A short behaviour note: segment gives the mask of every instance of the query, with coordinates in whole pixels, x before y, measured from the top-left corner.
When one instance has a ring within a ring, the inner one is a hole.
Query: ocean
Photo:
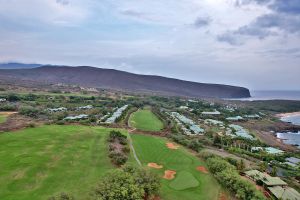
[[[295,145],[298,145],[298,148],[300,148],[300,131],[297,132],[299,133],[290,133],[292,132],[284,133],[277,133],[277,137],[281,139],[283,139],[284,143]],[[295,115],[283,117],[281,119],[282,121],[289,122],[296,125],[300,125],[300,113],[299,115]]]
[[[280,100],[299,100],[300,102],[300,91],[250,91],[251,95],[251,97],[250,98],[234,99],[235,100],[249,101],[260,100],[275,100],[279,99]]]

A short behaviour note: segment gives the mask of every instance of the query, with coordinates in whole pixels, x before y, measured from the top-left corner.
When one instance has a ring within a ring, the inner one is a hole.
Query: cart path
[[[132,139],[130,133],[131,133],[137,129],[133,129],[128,131],[129,144],[132,151],[135,159],[140,166],[142,166],[142,165],[139,159],[138,158],[133,145]]]

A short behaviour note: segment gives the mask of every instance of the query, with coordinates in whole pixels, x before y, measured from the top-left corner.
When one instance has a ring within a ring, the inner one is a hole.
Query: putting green
[[[161,177],[163,177],[165,170],[172,170],[176,171],[175,178],[172,180],[161,179],[162,186],[161,191],[161,195],[162,199],[167,200],[217,200],[221,187],[211,174],[205,174],[195,170],[199,166],[204,166],[206,164],[183,147],[176,150],[167,148],[166,144],[168,140],[164,138],[137,134],[131,134],[135,150],[139,159],[145,167],[156,173]],[[147,164],[153,162],[164,167],[161,169],[155,169],[147,167]]]
[[[169,184],[170,187],[176,190],[184,190],[189,188],[193,188],[199,186],[199,182],[198,181],[190,172],[186,171],[182,171],[176,174],[176,178]]]
[[[86,200],[90,191],[107,171],[114,168],[109,159],[106,141],[109,133],[111,129],[99,127],[75,126],[68,126],[48,125],[40,127],[23,129],[19,131],[0,134],[0,200],[35,200],[48,199],[51,195],[62,192],[68,192],[74,195],[77,200]]]
[[[163,124],[162,122],[151,110],[147,109],[142,109],[144,110],[139,110],[135,112],[131,115],[129,120],[130,126],[131,126],[137,129],[145,131],[158,131],[162,129],[163,129]]]

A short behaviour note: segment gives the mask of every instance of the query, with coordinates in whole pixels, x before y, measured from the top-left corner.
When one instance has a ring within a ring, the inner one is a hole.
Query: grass
[[[179,172],[176,179],[171,182],[169,186],[174,189],[177,190],[184,190],[190,188],[194,188],[198,186],[199,184],[198,180],[189,172],[187,171],[182,171],[180,172]]]
[[[137,111],[132,114],[129,120],[130,126],[131,126],[137,129],[145,131],[161,131],[159,130],[163,129],[163,123],[151,110],[147,109],[143,109]]]
[[[87,199],[88,193],[96,184],[105,173],[113,167],[107,155],[106,139],[110,129],[99,127],[71,126],[65,126],[49,125],[36,128],[30,128],[14,132],[4,133],[0,134],[0,200],[36,200],[45,199],[54,194],[62,192],[69,192],[78,198],[75,199]]]
[[[0,124],[6,122],[7,118],[5,115],[0,114]]]
[[[195,156],[182,147],[177,150],[168,149],[165,145],[167,140],[162,138],[144,135],[132,134],[133,143],[138,157],[144,166],[151,162],[155,162],[160,165],[163,165],[164,169],[150,169],[155,172],[161,177],[163,176],[165,170],[175,170],[177,173],[174,180],[170,180],[162,179],[162,186],[161,195],[162,199],[179,200],[183,199],[188,200],[216,200],[221,190],[221,188],[217,182],[212,176],[211,174],[205,174],[196,170],[196,166],[205,166],[205,163],[200,160]]]

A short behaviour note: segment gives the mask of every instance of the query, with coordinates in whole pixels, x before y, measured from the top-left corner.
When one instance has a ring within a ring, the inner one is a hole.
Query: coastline
[[[296,112],[284,113],[277,114],[275,116],[279,118],[290,117],[296,116],[300,116],[300,111]]]

